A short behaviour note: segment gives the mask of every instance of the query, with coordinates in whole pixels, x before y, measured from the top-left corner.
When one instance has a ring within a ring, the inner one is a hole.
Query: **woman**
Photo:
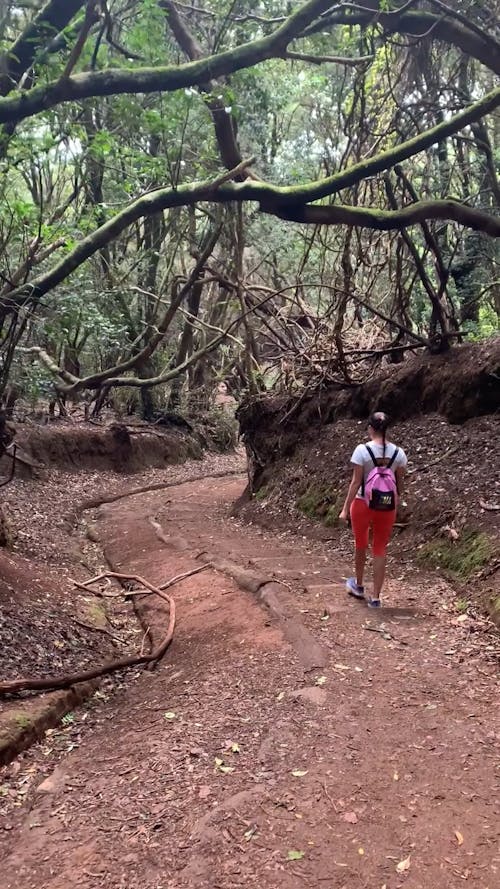
[[[386,550],[395,521],[398,498],[402,496],[407,457],[403,449],[386,440],[386,432],[389,425],[389,418],[384,412],[375,412],[370,417],[368,430],[371,440],[365,445],[361,444],[356,447],[351,458],[354,469],[344,506],[340,515],[341,520],[348,522],[350,518],[355,540],[355,577],[349,578],[346,584],[347,592],[358,599],[366,598],[363,581],[370,527],[372,531],[373,570],[373,595],[367,597],[368,607],[379,607],[386,566]]]

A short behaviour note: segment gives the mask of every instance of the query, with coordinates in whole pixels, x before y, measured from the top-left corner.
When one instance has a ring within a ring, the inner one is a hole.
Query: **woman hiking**
[[[364,574],[370,528],[372,532],[373,572],[373,594],[365,597],[369,607],[379,607],[386,566],[386,550],[395,521],[398,499],[403,494],[403,483],[407,459],[404,450],[387,440],[386,435],[390,420],[384,412],[375,412],[370,416],[368,430],[371,440],[366,444],[358,444],[352,455],[353,474],[340,519],[348,523],[350,517],[355,540],[355,576],[348,579],[346,585],[347,592],[358,599],[365,599]]]

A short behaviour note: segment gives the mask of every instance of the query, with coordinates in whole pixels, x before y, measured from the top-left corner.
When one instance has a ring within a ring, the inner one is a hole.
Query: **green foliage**
[[[264,485],[255,492],[254,498],[257,502],[261,502],[265,500],[269,495],[269,489],[267,485]]]
[[[327,484],[322,485],[314,484],[308,487],[299,497],[296,503],[297,509],[309,518],[321,521],[328,527],[332,527],[338,525],[338,518],[342,504],[342,493],[333,489]]]
[[[491,538],[484,532],[479,532],[472,530],[464,530],[457,541],[451,541],[439,538],[428,542],[418,551],[418,561],[423,565],[430,566],[444,571],[454,578],[463,581],[468,581],[476,573],[487,564],[494,554],[494,547]]]
[[[500,628],[500,596],[492,596],[489,602],[489,611],[492,619],[495,625]]]
[[[33,722],[32,718],[26,714],[22,713],[14,715],[14,720],[19,727],[25,729],[29,728]]]
[[[469,339],[473,341],[479,341],[498,334],[500,327],[500,317],[492,306],[488,304],[479,305],[479,317],[477,323],[471,322],[463,322],[463,328],[466,332]]]
[[[357,67],[274,58],[211,82],[209,95],[194,87],[163,93],[118,95],[62,104],[18,125],[6,140],[0,162],[0,274],[5,291],[45,273],[139,194],[220,175],[223,165],[208,101],[216,99],[232,125],[243,157],[256,155],[255,173],[272,183],[292,185],[328,175],[416,134],[468,99],[456,81],[456,49],[424,39],[406,46],[386,37],[380,25],[329,27],[293,41],[289,48],[315,57],[366,56],[372,60]],[[287,321],[295,288],[304,312],[337,323],[353,349],[386,343],[395,332],[349,302],[341,308],[344,287],[411,330],[428,333],[433,324],[430,294],[441,290],[432,238],[451,277],[444,302],[473,340],[498,332],[498,246],[451,223],[429,222],[427,234],[417,225],[410,232],[414,253],[400,236],[360,230],[350,244],[351,275],[347,281],[343,253],[350,232],[343,227],[310,229],[259,212],[252,206],[244,209],[243,277],[254,285],[280,291],[273,305],[279,316],[278,330],[291,340],[294,353],[309,354],[308,334]],[[27,318],[21,317],[12,337],[45,348],[57,362],[71,357],[84,375],[109,368],[143,346],[169,301],[175,282],[184,281],[199,251],[206,219],[215,217],[219,209],[208,201],[195,210],[174,208],[156,220],[161,231],[156,240],[140,220],[84,263]],[[92,31],[75,66],[77,72],[178,65],[186,61],[159,0],[117,1],[111,5],[114,47],[106,35]],[[472,131],[422,152],[402,167],[419,198],[453,195],[492,214],[495,206],[482,138],[489,138],[491,162],[498,165],[498,132],[492,115],[484,119],[481,140]],[[270,33],[282,17],[301,5],[272,1],[205,0],[203,11],[178,9],[202,56],[233,48]],[[228,367],[241,364],[243,351],[237,340],[251,333],[259,351],[269,334],[255,319],[184,380],[185,387],[214,385]],[[60,80],[84,16],[81,11],[66,28],[57,52],[42,44],[34,57],[33,84]],[[18,353],[11,367],[0,367],[33,402],[53,391],[51,376],[24,353]],[[204,290],[199,312],[200,320],[217,326],[235,319],[241,308],[234,291],[213,281]],[[237,277],[235,218],[230,208],[213,258],[218,275],[232,282]],[[341,201],[378,210],[389,205],[384,180],[375,177],[341,193]],[[178,313],[148,367],[157,373],[173,365],[185,321]],[[2,19],[1,45],[8,50],[34,13],[29,4]],[[267,372],[246,369],[256,389],[282,384],[279,362]],[[483,71],[470,65],[464,75],[473,97],[489,88]],[[309,508],[327,523],[336,522],[334,494]],[[400,205],[414,200],[394,172],[390,179]],[[192,348],[207,343],[206,328],[196,328]],[[125,408],[131,393],[121,391],[116,398]],[[158,402],[168,402],[169,390],[163,389]],[[21,86],[29,92],[29,78]]]

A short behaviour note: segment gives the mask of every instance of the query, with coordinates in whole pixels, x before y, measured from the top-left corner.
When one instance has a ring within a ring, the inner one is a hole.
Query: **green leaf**
[[[176,718],[177,718],[177,714],[173,711],[168,711],[164,714],[164,718],[168,720],[172,720]]]
[[[303,777],[308,774],[308,770],[306,770],[294,769],[291,774],[295,777]]]
[[[303,859],[305,855],[305,851],[293,850],[289,850],[287,853],[287,860],[290,861],[298,861]]]

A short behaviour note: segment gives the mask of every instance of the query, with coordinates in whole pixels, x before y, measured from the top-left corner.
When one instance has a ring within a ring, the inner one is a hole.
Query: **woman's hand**
[[[349,520],[349,516],[347,511],[345,507],[344,507],[341,512],[339,516],[340,521],[341,521],[347,524]]]

